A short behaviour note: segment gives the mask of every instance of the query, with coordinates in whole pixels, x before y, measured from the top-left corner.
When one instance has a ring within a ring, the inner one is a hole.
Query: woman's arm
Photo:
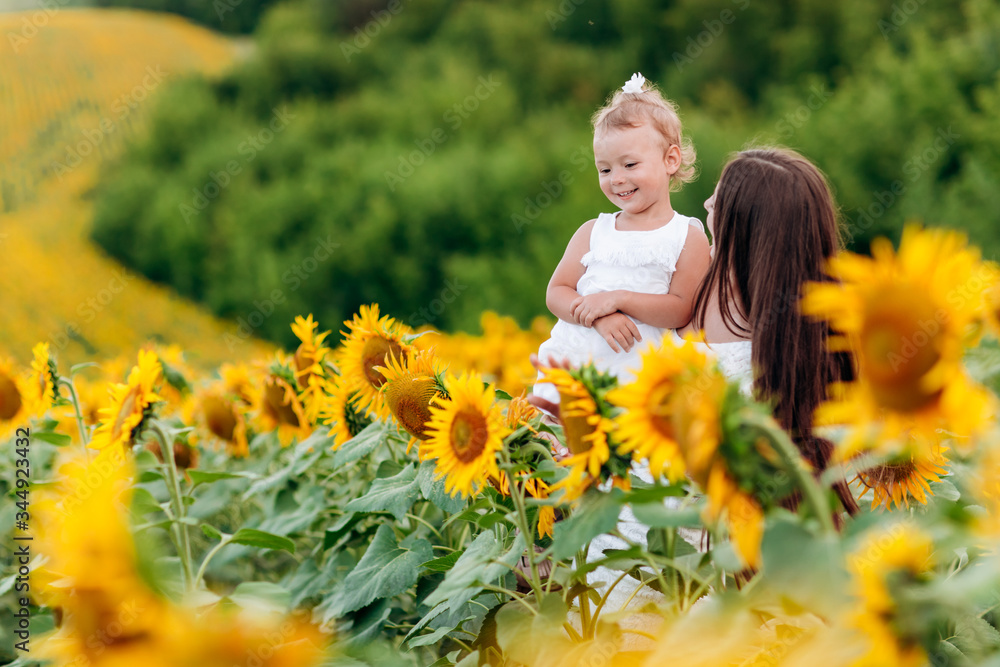
[[[573,302],[578,298],[577,285],[586,270],[580,261],[589,250],[589,243],[592,229],[596,220],[590,220],[582,225],[574,234],[567,247],[549,282],[546,292],[546,304],[552,314],[561,320],[572,323],[580,323],[578,319],[573,316],[571,307]]]
[[[643,323],[660,328],[678,328],[690,321],[695,293],[707,273],[710,262],[709,243],[703,230],[693,228],[688,230],[687,240],[676,265],[668,294],[659,295],[620,290],[599,293],[574,299],[570,309],[573,320],[590,327],[596,319],[609,313],[619,311],[628,315]]]

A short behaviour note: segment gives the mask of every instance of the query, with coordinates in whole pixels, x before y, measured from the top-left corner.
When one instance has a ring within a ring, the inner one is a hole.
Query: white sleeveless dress
[[[657,229],[645,231],[621,231],[616,228],[617,213],[600,213],[592,229],[589,250],[580,261],[587,269],[577,284],[577,292],[582,296],[613,290],[622,290],[652,294],[667,294],[676,265],[686,240],[689,227],[703,228],[699,220],[675,212],[670,221]],[[633,380],[640,364],[640,355],[651,346],[658,347],[666,330],[643,323],[632,318],[643,340],[629,351],[614,351],[596,329],[560,320],[554,325],[549,339],[542,343],[537,353],[544,364],[549,358],[568,359],[574,367],[592,361],[598,369],[613,373],[623,385]],[[552,384],[536,382],[532,392],[554,403],[559,403],[559,395]]]
[[[739,383],[741,393],[751,397],[753,379],[751,342],[747,340],[712,344],[694,343],[703,353],[716,358],[723,373],[728,379]],[[627,576],[610,592],[604,610],[605,614],[626,609],[638,610],[648,603],[658,603],[663,601],[663,596],[649,587],[642,586],[632,577]],[[617,529],[629,542],[645,545],[648,526],[638,521],[629,506],[625,506],[620,513]],[[605,534],[592,539],[586,560],[593,561],[602,558],[604,549],[626,549],[629,545],[620,538]],[[625,627],[652,632],[663,621],[659,615],[638,613],[626,619]],[[603,591],[621,575],[620,571],[599,566],[588,577],[588,582]],[[679,528],[678,533],[687,542],[699,550],[703,550],[701,529]],[[649,648],[646,641],[634,634],[627,633],[625,637],[625,648],[636,650]],[[633,473],[648,483],[653,483],[653,478],[647,465],[633,464]],[[667,498],[664,503],[671,508],[681,507],[683,500],[676,498]],[[671,331],[675,343],[682,344],[683,340],[675,331]]]

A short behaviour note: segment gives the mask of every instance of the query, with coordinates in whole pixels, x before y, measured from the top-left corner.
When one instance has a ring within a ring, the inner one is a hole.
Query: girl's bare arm
[[[572,314],[571,305],[579,296],[577,289],[578,282],[585,272],[585,268],[581,263],[582,258],[589,250],[589,244],[591,233],[595,220],[590,220],[582,225],[574,234],[567,247],[549,282],[546,293],[546,304],[552,314],[560,319],[572,323],[580,323]]]

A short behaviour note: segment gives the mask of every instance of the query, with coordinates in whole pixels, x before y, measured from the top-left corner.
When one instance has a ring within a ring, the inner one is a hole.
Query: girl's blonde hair
[[[679,190],[683,184],[695,180],[697,173],[695,165],[696,152],[690,139],[682,135],[682,128],[675,103],[665,98],[647,82],[640,93],[627,93],[619,89],[611,96],[606,104],[595,112],[592,119],[595,134],[611,129],[618,129],[626,127],[638,127],[647,122],[663,137],[665,149],[672,145],[677,145],[681,152],[681,165],[670,180],[670,191]]]

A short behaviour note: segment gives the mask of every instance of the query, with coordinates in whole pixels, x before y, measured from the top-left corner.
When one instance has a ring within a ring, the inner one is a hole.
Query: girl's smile
[[[673,215],[669,194],[671,177],[679,165],[679,150],[672,147],[665,151],[663,137],[649,123],[638,126],[612,129],[597,134],[594,141],[595,161],[598,168],[600,187],[610,201],[621,208],[624,213],[618,218],[625,227],[644,228],[654,228],[661,225]]]

